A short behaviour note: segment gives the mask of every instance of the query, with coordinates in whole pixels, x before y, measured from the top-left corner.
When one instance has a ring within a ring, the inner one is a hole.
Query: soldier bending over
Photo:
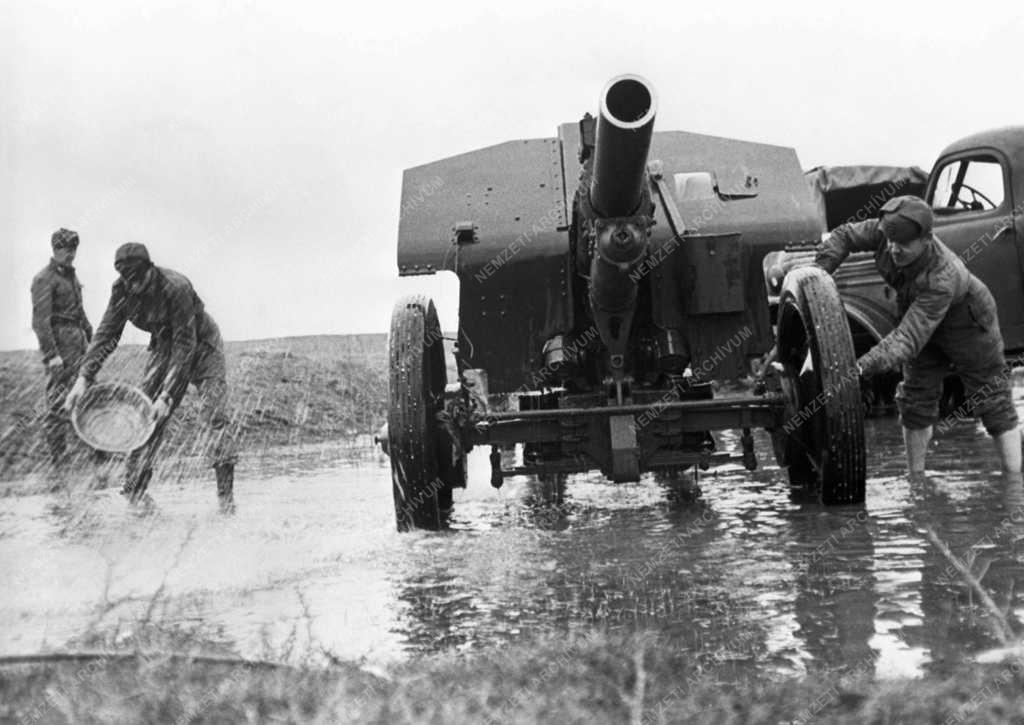
[[[217,491],[222,508],[230,510],[233,500],[233,472],[236,459],[234,438],[227,406],[226,366],[220,332],[187,278],[177,272],[153,265],[145,245],[129,242],[117,248],[114,265],[120,277],[113,283],[111,297],[97,332],[85,355],[80,374],[67,398],[66,407],[71,410],[94,379],[105,360],[115,349],[127,321],[150,334],[149,355],[141,388],[154,402],[156,425],[153,435],[144,446],[129,456],[123,493],[134,503],[142,497],[152,476],[152,466],[169,418],[181,401],[190,382],[198,388],[202,396],[201,417],[205,430],[207,456],[216,473]]]
[[[902,426],[910,472],[924,472],[926,451],[938,416],[943,379],[953,371],[961,377],[968,399],[994,441],[1004,472],[1021,472],[1021,438],[1003,351],[1004,347],[993,297],[985,284],[968,271],[963,261],[932,233],[933,215],[927,203],[915,196],[900,196],[883,205],[879,219],[841,225],[820,246],[814,262],[831,274],[852,251],[873,251],[878,272],[896,292],[901,320],[895,329],[857,361],[862,376],[867,377],[903,365],[903,378],[896,395]]]

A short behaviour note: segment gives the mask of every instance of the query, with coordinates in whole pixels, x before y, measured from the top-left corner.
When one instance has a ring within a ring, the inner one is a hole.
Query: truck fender
[[[873,338],[876,343],[891,332],[899,322],[897,318],[888,311],[871,304],[865,304],[860,300],[848,298],[842,302],[852,326],[853,322],[858,325]]]

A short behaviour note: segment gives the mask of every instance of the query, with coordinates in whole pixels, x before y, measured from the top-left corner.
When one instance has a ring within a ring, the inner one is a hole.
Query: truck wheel
[[[782,387],[788,401],[782,427],[772,433],[780,465],[787,465],[791,484],[816,488],[824,504],[850,504],[863,502],[865,497],[866,465],[863,406],[852,337],[838,291],[831,277],[822,269],[813,266],[794,269],[785,278],[780,299],[777,334],[778,360],[782,365]]]
[[[437,529],[443,527],[452,504],[452,486],[441,474],[445,451],[451,456],[450,446],[438,422],[438,413],[443,411],[446,380],[442,337],[435,307],[430,299],[422,295],[412,295],[400,299],[393,309],[389,340],[390,371],[388,429],[396,523],[399,532],[417,528]]]

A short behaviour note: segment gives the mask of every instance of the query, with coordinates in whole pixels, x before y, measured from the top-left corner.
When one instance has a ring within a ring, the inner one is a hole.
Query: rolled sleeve
[[[944,273],[924,282],[925,287],[920,290],[897,326],[864,356],[862,366],[875,372],[892,369],[918,356],[945,317],[954,299],[954,279],[952,273]]]

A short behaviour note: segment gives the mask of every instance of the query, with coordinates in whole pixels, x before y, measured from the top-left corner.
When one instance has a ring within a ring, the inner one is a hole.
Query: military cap
[[[76,249],[80,241],[77,232],[63,228],[60,228],[51,235],[51,245],[53,249],[69,248]]]
[[[884,204],[880,212],[880,224],[883,232],[887,238],[897,243],[906,243],[920,237],[930,234],[933,227],[933,214],[930,206],[921,198],[907,195],[892,198]]]
[[[150,264],[151,260],[147,249],[143,244],[139,243],[130,242],[121,245],[116,251],[114,264],[116,268],[120,264],[132,260],[136,260]]]

